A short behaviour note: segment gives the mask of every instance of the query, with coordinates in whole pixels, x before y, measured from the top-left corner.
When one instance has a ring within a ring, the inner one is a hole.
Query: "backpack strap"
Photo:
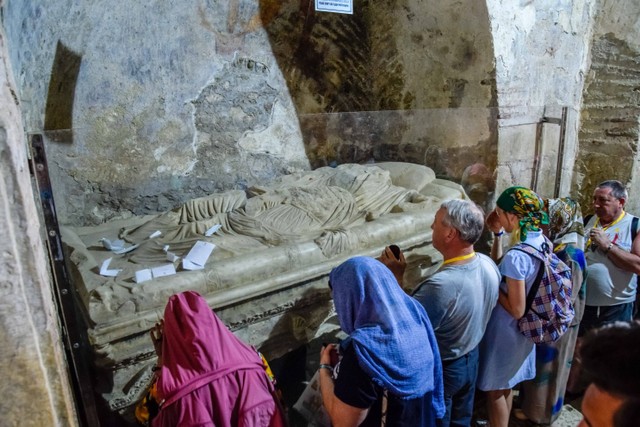
[[[592,214],[587,214],[583,219],[583,225],[586,226],[594,215]]]
[[[537,274],[529,291],[527,294],[525,306],[526,308],[523,318],[530,310],[543,278],[546,260],[543,252],[528,244],[520,243],[509,250],[517,250],[528,254],[540,261],[540,265]]]
[[[530,310],[536,295],[541,284],[545,268],[545,261],[541,261],[537,275],[527,295],[526,302],[526,310],[523,316],[527,314]]]

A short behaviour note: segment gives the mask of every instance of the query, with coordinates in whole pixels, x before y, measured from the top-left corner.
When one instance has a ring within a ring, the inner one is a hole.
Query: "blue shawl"
[[[403,291],[388,268],[375,259],[367,257],[354,257],[332,270],[330,277],[334,302],[341,327],[348,334],[357,356],[360,367],[369,375],[374,382],[394,395],[404,399],[418,398],[428,392],[433,392],[432,406],[439,419],[444,413],[442,366],[434,333],[428,317],[424,309],[418,302]]]

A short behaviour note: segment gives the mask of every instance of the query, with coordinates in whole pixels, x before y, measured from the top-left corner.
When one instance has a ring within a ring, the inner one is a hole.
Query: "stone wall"
[[[494,56],[486,6],[475,1],[471,7],[458,3],[407,0],[391,2],[355,1],[353,16],[314,12],[313,1],[235,0],[231,1],[199,0],[186,5],[176,0],[153,6],[127,2],[64,2],[45,0],[34,4],[11,2],[4,6],[12,57],[19,78],[18,95],[25,105],[25,121],[28,132],[45,132],[56,198],[69,202],[59,205],[59,219],[66,224],[97,224],[113,218],[166,210],[194,197],[234,188],[243,188],[295,170],[335,163],[395,160],[417,162],[434,168],[439,176],[461,181],[466,168],[478,161],[493,174],[496,152]]]
[[[293,170],[309,169],[294,109],[260,21],[259,5],[252,1],[227,1],[204,0],[189,3],[170,1],[152,4],[126,1],[104,2],[62,2],[47,0],[38,3],[10,2],[4,6],[5,23],[12,47],[11,54],[19,80],[18,96],[25,104],[25,121],[28,132],[46,131],[48,155],[57,196],[69,202],[59,205],[59,218],[64,223],[99,223],[112,217],[166,210],[191,197],[231,188],[240,188]],[[58,110],[66,111],[69,117],[58,117]]]
[[[535,173],[550,182],[540,182],[540,192],[569,193],[580,123],[580,108],[592,33],[594,41],[592,79],[599,83],[620,67],[610,67],[611,47],[619,46],[632,64],[635,50],[632,16],[633,2],[604,2],[596,12],[594,2],[549,1],[522,4],[499,0],[469,4],[431,1],[355,1],[355,15],[315,13],[312,1],[235,0],[228,2],[201,0],[187,6],[171,0],[156,8],[121,1],[113,4],[44,1],[37,4],[11,2],[3,7],[27,130],[46,133],[54,183],[58,196],[70,202],[58,207],[62,223],[95,224],[114,217],[162,211],[195,196],[233,188],[242,188],[294,170],[336,163],[393,160],[410,161],[429,165],[441,176],[459,181],[478,167],[496,179],[500,188],[512,183],[530,184]],[[589,83],[584,121],[595,119],[613,120],[610,140],[633,139],[633,113],[608,119],[596,92],[607,85]],[[583,176],[612,175],[592,171],[601,138],[591,134],[587,124],[582,134],[585,139],[585,157],[578,160],[575,194],[592,185]],[[556,124],[542,121],[561,119],[560,108],[566,106],[564,161],[557,162],[560,127]],[[635,151],[624,147],[624,141],[617,146],[628,154],[626,181],[634,179]],[[534,171],[536,131],[543,135],[541,170]],[[622,103],[633,104],[633,89]],[[592,24],[596,15],[600,18],[595,32]],[[633,81],[633,70],[624,75]]]
[[[3,425],[40,426],[60,426],[76,424],[75,412],[68,381],[66,363],[61,345],[61,334],[50,285],[44,242],[40,234],[40,223],[30,182],[26,144],[22,122],[21,111],[7,53],[6,36],[0,28],[0,172],[0,209],[2,216],[0,223],[0,253],[0,359],[1,393],[0,410]]]
[[[540,192],[554,192],[557,180],[562,194],[569,192],[577,137],[579,110],[594,2],[550,1],[522,4],[499,0],[472,3],[406,0],[376,2],[355,0],[353,15],[314,12],[313,1],[237,0],[229,1],[199,0],[188,5],[172,0],[155,7],[127,2],[63,2],[47,0],[33,4],[11,2],[4,6],[12,57],[19,77],[19,98],[24,102],[27,131],[45,132],[56,196],[70,202],[59,206],[59,219],[66,224],[97,224],[113,218],[166,210],[194,197],[234,188],[241,189],[291,171],[348,162],[407,161],[431,166],[439,176],[461,182],[481,180],[484,194],[473,198],[488,207],[496,178],[500,189],[511,182],[530,185],[534,172],[549,182],[540,181]],[[552,122],[545,125],[538,171],[532,159],[538,124],[547,119],[559,120],[562,107],[567,107],[565,162],[557,162],[560,127]]]
[[[589,41],[594,18],[594,2],[553,1],[531,2],[517,2],[497,0],[487,2],[495,48],[497,92],[499,111],[497,187],[498,191],[515,184],[529,186],[537,182],[536,190],[545,197],[551,197],[557,187],[560,196],[569,195],[575,154],[577,147],[576,135],[580,124],[578,114],[589,49]],[[566,107],[564,159],[559,163],[557,158],[560,142],[560,124],[556,123],[562,116],[562,107]],[[541,147],[536,155],[536,132],[540,135],[537,142]],[[538,181],[533,178],[537,173]]]
[[[640,198],[635,196],[640,189],[638,153],[640,108],[640,43],[637,36],[640,30],[637,18],[640,7],[635,1],[607,1],[601,2],[593,34],[591,60],[583,95],[584,100],[581,112],[582,126],[579,133],[580,151],[576,161],[576,177],[573,190],[575,195],[584,205],[589,206],[594,188],[600,182],[607,179],[617,179],[630,186],[629,210],[636,214],[640,214]],[[583,209],[586,214],[592,209]]]

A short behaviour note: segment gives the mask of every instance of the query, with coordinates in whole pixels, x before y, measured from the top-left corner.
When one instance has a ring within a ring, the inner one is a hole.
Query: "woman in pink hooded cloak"
[[[156,327],[151,334],[158,356],[157,398],[161,409],[152,422],[153,427],[185,426],[212,427],[250,426],[280,427],[285,425],[283,414],[274,396],[274,387],[266,372],[260,356],[257,351],[234,336],[210,309],[206,302],[198,293],[187,291],[170,297],[165,309],[163,325]]]

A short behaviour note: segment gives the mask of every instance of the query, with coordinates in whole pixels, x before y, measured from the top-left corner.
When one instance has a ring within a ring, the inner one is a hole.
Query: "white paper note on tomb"
[[[106,249],[110,250],[116,254],[124,254],[129,252],[135,249],[139,246],[138,244],[127,247],[125,247],[125,241],[118,239],[112,241],[105,238],[101,238],[100,241]]]
[[[143,269],[135,272],[135,279],[136,283],[141,283],[145,281],[151,280],[153,277],[151,269]]]
[[[117,275],[121,270],[122,269],[109,269],[109,265],[112,259],[113,258],[109,258],[104,261],[103,262],[100,269],[100,275],[108,277],[116,277]]]
[[[125,244],[124,240],[117,239],[112,241],[108,239],[104,238],[101,238],[100,241],[107,250],[114,251],[123,249]]]
[[[174,253],[170,251],[169,250],[170,246],[169,245],[165,245],[163,248],[163,250],[166,254],[166,256],[167,260],[173,263],[174,262],[178,261],[180,257],[178,256]]]
[[[130,252],[139,247],[139,244],[136,244],[131,246],[123,248],[119,250],[114,250],[114,253],[119,254],[124,254]]]
[[[218,224],[211,227],[207,230],[206,229],[205,236],[209,237],[219,230],[222,226],[219,224]]]
[[[172,275],[177,273],[173,264],[166,264],[161,266],[150,269],[154,278],[162,277]]]
[[[215,247],[215,245],[211,243],[202,241],[198,241],[191,249],[187,255],[183,260],[182,265],[185,270],[194,270],[203,269],[205,265],[207,260]]]
[[[167,260],[173,263],[174,262],[178,261],[180,257],[178,256],[174,253],[170,251],[166,251]]]

